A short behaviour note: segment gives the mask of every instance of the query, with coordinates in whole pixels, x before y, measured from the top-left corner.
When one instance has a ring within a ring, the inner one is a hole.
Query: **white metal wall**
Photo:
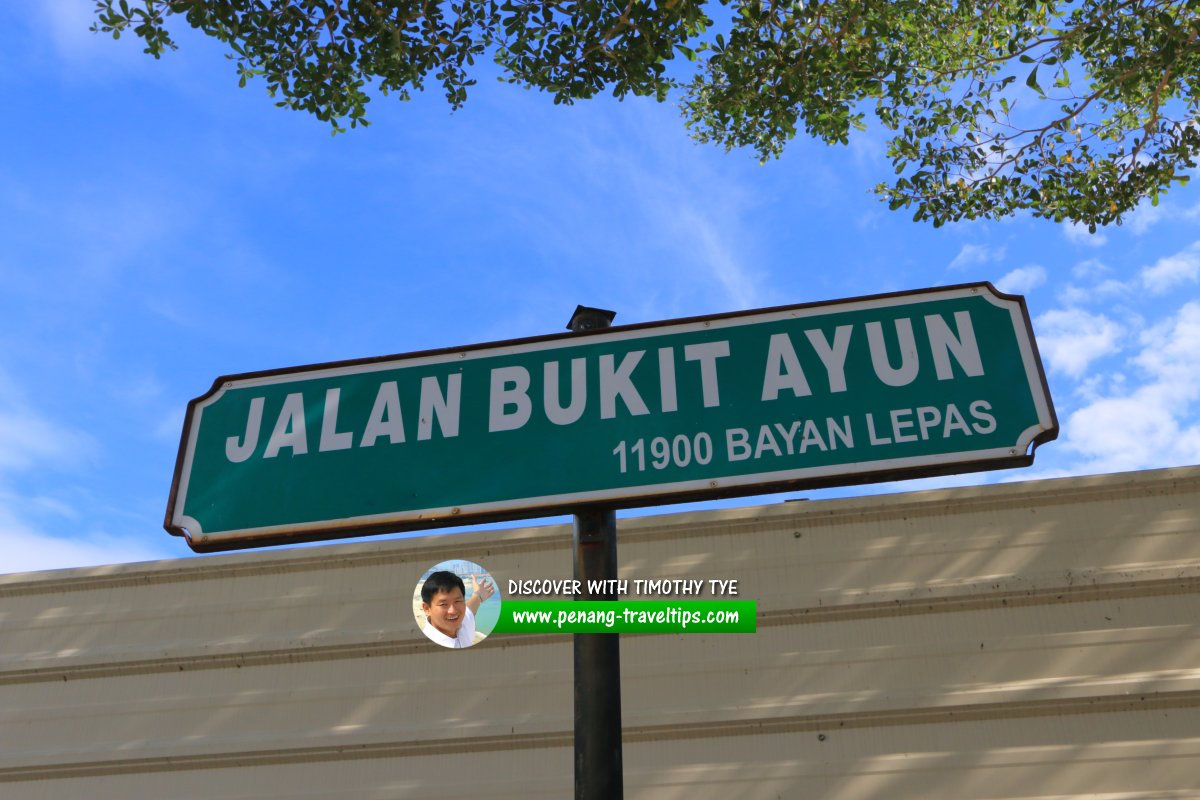
[[[1200,467],[624,520],[618,537],[623,578],[739,578],[743,596],[760,604],[757,634],[622,637],[626,796],[641,800],[981,798],[1179,798],[1200,796]],[[415,798],[424,796],[568,799],[572,794],[572,681],[569,637],[495,635],[468,651],[446,651],[422,637],[409,609],[416,576],[439,560],[462,557],[481,563],[501,579],[570,576],[570,530],[553,526],[0,577],[0,798],[15,800],[74,798]]]

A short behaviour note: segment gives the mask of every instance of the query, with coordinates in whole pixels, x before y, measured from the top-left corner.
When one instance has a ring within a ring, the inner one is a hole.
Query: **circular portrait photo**
[[[414,590],[413,601],[414,615],[423,633],[432,641],[446,648],[467,648],[483,640],[495,626],[500,614],[501,599],[495,582],[486,569],[473,562],[456,559],[435,564],[421,575]]]

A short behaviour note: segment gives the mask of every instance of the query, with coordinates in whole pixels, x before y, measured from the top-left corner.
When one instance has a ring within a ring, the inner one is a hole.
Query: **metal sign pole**
[[[623,796],[619,634],[574,634],[575,800],[620,800]],[[614,593],[591,594],[586,591],[588,579],[615,579],[617,574],[615,511],[605,509],[583,511],[575,516],[574,539],[574,577],[582,582],[584,600],[614,600]]]
[[[577,634],[573,636],[574,664],[575,800],[623,800],[619,635],[613,634]],[[580,582],[583,600],[615,600],[615,591],[590,592],[589,581],[604,581],[604,588],[612,587],[617,577],[616,518],[612,508],[591,508],[579,511],[574,518],[573,546],[574,578]],[[577,332],[608,327],[615,313],[579,306],[567,328]]]

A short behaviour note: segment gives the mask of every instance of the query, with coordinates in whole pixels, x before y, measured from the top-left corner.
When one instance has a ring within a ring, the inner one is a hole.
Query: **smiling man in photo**
[[[434,642],[448,648],[466,648],[475,643],[475,613],[483,602],[495,592],[495,586],[487,580],[481,581],[472,575],[472,597],[466,600],[465,585],[461,578],[452,572],[443,570],[431,573],[424,583],[421,590],[422,603],[421,608],[426,617],[423,633]]]

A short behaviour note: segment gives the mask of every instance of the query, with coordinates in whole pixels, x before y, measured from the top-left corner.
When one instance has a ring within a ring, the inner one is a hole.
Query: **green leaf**
[[[405,101],[434,77],[452,109],[465,104],[483,58],[493,60],[500,80],[547,93],[554,104],[567,105],[605,93],[679,100],[694,137],[728,149],[747,148],[763,161],[780,155],[799,130],[828,144],[849,142],[871,112],[893,137],[887,145],[896,173],[875,191],[895,208],[916,208],[915,217],[939,225],[956,219],[997,218],[1026,210],[1037,216],[1102,225],[1186,179],[1200,157],[1200,130],[1172,121],[1195,118],[1200,101],[1194,32],[1200,29],[1200,2],[996,0],[977,6],[954,2],[832,0],[780,3],[739,0],[709,17],[716,0],[615,3],[610,0],[484,0],[456,3],[372,2],[365,0],[95,0],[94,31],[118,38],[128,31],[156,58],[175,47],[167,28],[185,23],[232,51],[235,79],[244,86],[257,76],[279,104],[328,122],[333,132],[366,126],[371,87]],[[1048,99],[1038,77],[1042,63],[1054,69],[1053,88],[1089,87],[1087,98]],[[1020,64],[1032,65],[1024,83],[1038,98],[1013,121],[1017,100],[1003,94],[1019,78]],[[996,173],[960,192],[949,176],[976,175],[992,168]],[[1063,171],[1067,136],[1076,165]],[[1128,166],[1135,139],[1139,163]]]
[[[1025,82],[1027,86],[1038,92],[1039,94],[1044,96],[1044,90],[1039,86],[1037,78],[1038,66],[1035,66],[1028,76]]]

